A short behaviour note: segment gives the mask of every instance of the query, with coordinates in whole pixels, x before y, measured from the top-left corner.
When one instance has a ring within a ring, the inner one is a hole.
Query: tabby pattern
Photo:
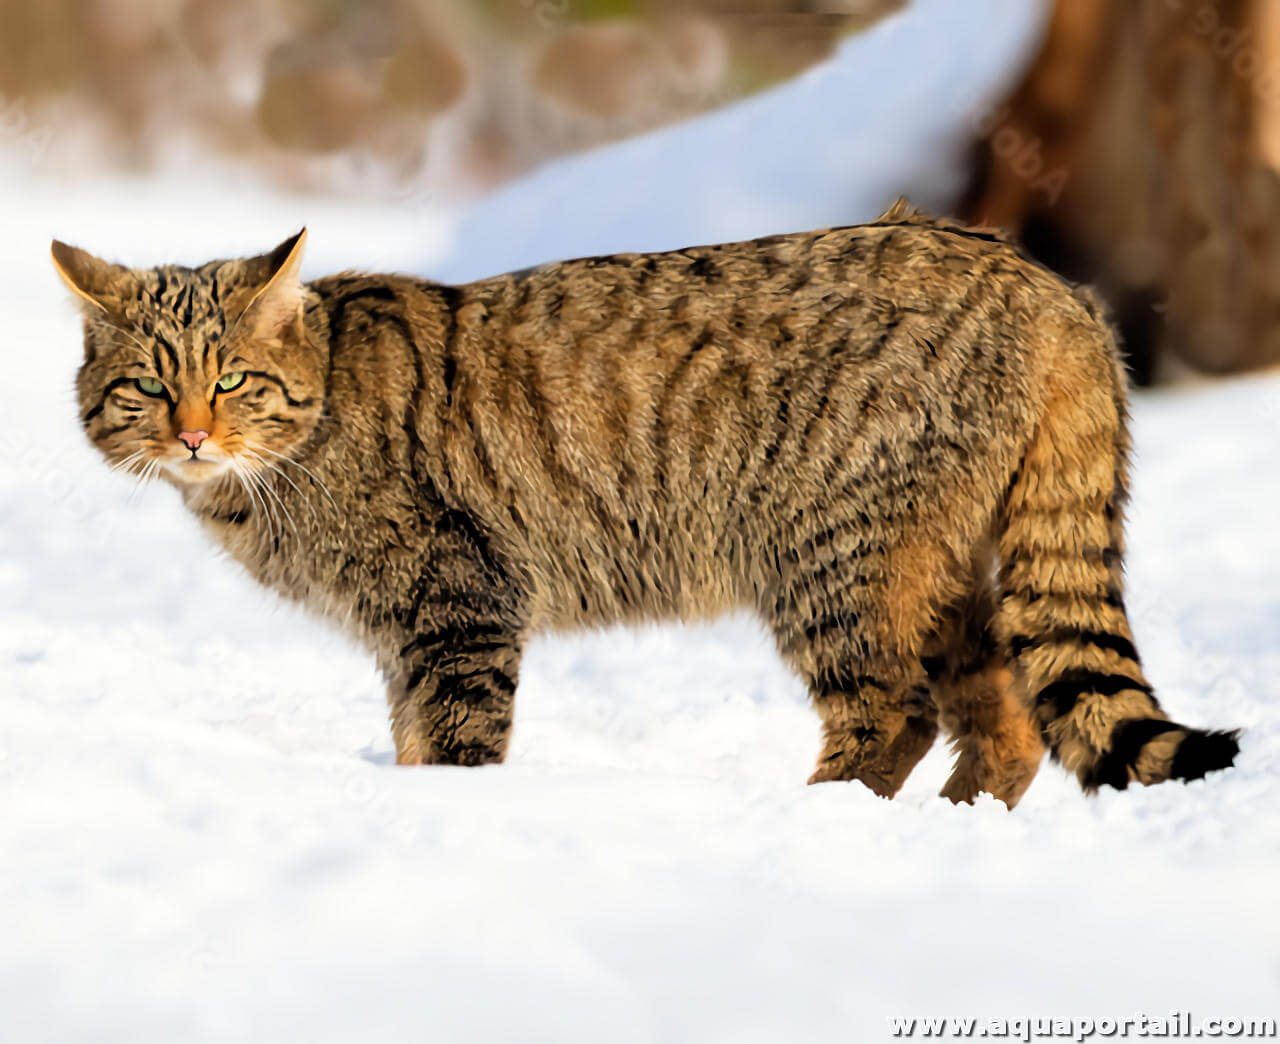
[[[372,651],[386,677],[400,763],[483,765],[506,755],[522,649],[533,633],[752,608],[767,622],[784,657],[806,681],[825,730],[814,781],[855,780],[892,797],[944,726],[958,746],[957,768],[944,793],[961,802],[988,791],[1013,806],[1035,774],[1045,745],[1088,787],[1197,777],[1233,762],[1235,738],[1169,723],[1143,676],[1124,609],[1121,564],[1126,450],[1124,383],[1110,331],[1090,301],[992,235],[929,221],[900,206],[873,225],[675,252],[574,261],[454,288],[401,276],[343,275],[300,283],[301,234],[260,259],[132,271],[55,243],[55,262],[86,307],[86,356],[78,382],[85,432],[113,464],[163,473],[216,540],[266,585],[348,626]]]

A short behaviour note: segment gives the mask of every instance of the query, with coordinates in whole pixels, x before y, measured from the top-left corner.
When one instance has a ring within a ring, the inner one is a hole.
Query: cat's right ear
[[[237,316],[249,316],[247,326],[259,336],[268,337],[277,335],[283,328],[300,319],[305,305],[306,292],[299,275],[308,232],[304,228],[267,254],[244,261],[243,267],[246,286],[238,301],[234,299],[229,308]]]
[[[99,259],[82,250],[54,240],[51,247],[51,254],[55,268],[62,279],[83,304],[93,311],[104,313],[106,317],[117,318],[122,316],[125,302],[137,295],[137,281],[131,270]]]

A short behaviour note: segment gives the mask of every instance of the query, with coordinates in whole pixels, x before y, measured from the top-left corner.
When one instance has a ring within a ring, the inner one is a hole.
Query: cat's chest
[[[201,516],[202,527],[206,535],[217,548],[226,553],[243,567],[260,583],[276,589],[289,586],[291,570],[285,569],[286,549],[283,541],[265,519],[256,518],[252,510]]]
[[[257,581],[285,596],[306,601],[318,598],[338,603],[340,613],[347,613],[379,589],[397,587],[407,569],[406,560],[416,558],[406,527],[392,512],[375,503],[327,504],[319,505],[282,496],[277,500],[262,501],[247,510],[212,513],[201,518],[206,532],[216,545],[240,563]]]

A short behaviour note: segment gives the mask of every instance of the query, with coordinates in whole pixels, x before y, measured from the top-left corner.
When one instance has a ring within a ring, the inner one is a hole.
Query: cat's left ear
[[[127,302],[137,297],[139,283],[132,270],[97,258],[85,251],[54,240],[51,247],[52,260],[59,275],[76,296],[93,312],[100,312],[113,319],[121,319]]]
[[[269,253],[245,262],[245,299],[239,313],[255,336],[274,337],[301,317],[306,301],[306,291],[299,277],[307,233],[305,228]]]

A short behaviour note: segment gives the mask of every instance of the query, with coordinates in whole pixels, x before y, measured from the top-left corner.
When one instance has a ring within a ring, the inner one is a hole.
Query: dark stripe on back
[[[458,312],[461,305],[461,293],[454,287],[441,287],[440,291],[448,312],[448,323],[442,342],[442,361],[446,408],[451,407],[453,403],[457,366],[455,348],[459,327]]]
[[[884,228],[889,229],[907,228],[948,234],[968,239],[999,244],[1015,249],[1016,245],[1006,236],[1000,233],[962,227],[943,226],[938,224],[906,221],[908,222],[876,222],[864,227],[872,229]]]
[[[363,301],[393,301],[397,299],[396,292],[389,287],[375,285],[347,292],[333,300],[328,307],[331,330],[336,333],[344,325],[346,313],[351,306]]]

